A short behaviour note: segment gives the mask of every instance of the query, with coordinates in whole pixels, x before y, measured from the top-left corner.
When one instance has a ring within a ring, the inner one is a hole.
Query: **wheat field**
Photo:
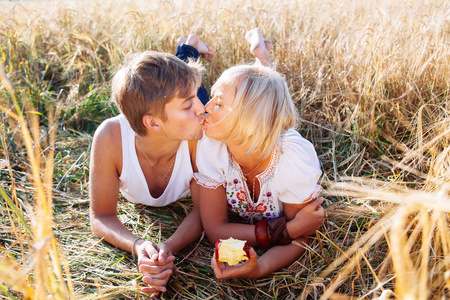
[[[143,284],[131,255],[100,240],[90,232],[88,187],[90,146],[95,129],[104,119],[117,115],[118,111],[110,101],[110,79],[129,53],[151,50],[175,53],[177,38],[195,32],[215,50],[213,62],[203,62],[207,70],[203,80],[208,89],[224,70],[236,64],[253,62],[243,34],[257,26],[274,45],[271,53],[277,70],[285,76],[301,116],[300,133],[314,144],[322,164],[326,219],[304,255],[289,267],[257,280],[232,279],[216,280],[209,263],[214,248],[204,238],[177,254],[176,268],[163,299],[450,299],[450,2],[428,0],[370,1],[292,0],[137,1],[10,1],[0,0],[0,108],[1,112],[0,177],[0,298],[8,299],[146,299],[139,291]],[[120,200],[118,213],[122,222],[135,234],[157,242],[170,236],[190,208],[190,200],[186,199],[164,208],[150,208]]]

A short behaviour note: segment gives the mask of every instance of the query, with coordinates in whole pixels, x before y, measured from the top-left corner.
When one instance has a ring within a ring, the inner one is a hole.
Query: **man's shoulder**
[[[122,146],[121,137],[120,122],[119,117],[113,117],[102,122],[95,132],[93,142],[92,153],[95,154],[92,159],[96,162],[99,161],[103,161],[103,165],[106,162],[112,162],[116,166],[117,170],[121,171],[121,166]]]
[[[117,116],[104,120],[96,130],[94,135],[94,139],[99,139],[103,141],[109,140],[116,141],[119,137],[119,140],[121,136],[120,131],[120,123],[119,116]]]

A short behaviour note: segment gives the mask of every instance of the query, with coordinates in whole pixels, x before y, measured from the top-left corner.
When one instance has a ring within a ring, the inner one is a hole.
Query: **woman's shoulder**
[[[196,178],[197,183],[205,187],[212,188],[216,188],[223,184],[228,169],[229,159],[227,146],[223,143],[205,136],[197,142],[196,159],[196,164],[198,171],[194,175],[195,180]]]
[[[210,138],[204,135],[200,140],[192,141],[188,141],[191,160],[193,162],[193,166],[195,173],[198,169],[198,165],[203,166],[213,164],[219,157],[223,157],[227,151],[226,145],[219,141]]]
[[[227,146],[223,143],[219,141],[210,138],[206,136],[197,142],[196,157],[196,164],[200,171],[205,167],[212,168],[225,168],[226,165],[228,165],[228,153]]]
[[[299,204],[304,203],[310,199],[311,195],[315,195],[316,190],[321,190],[317,183],[322,173],[319,161],[315,150],[311,142],[302,137],[296,130],[288,130],[282,137],[282,150],[279,157],[279,161],[274,176],[274,190],[280,197],[280,201],[287,203],[295,203]]]
[[[205,151],[211,153],[211,152],[216,153],[227,153],[227,146],[222,142],[215,140],[204,135],[202,139],[200,139],[197,143],[197,152],[201,151]]]
[[[283,133],[280,139],[280,150],[282,155],[286,155],[290,156],[293,155],[299,157],[304,156],[312,158],[317,158],[316,152],[312,143],[303,137],[302,137],[300,133],[294,129],[290,129]]]

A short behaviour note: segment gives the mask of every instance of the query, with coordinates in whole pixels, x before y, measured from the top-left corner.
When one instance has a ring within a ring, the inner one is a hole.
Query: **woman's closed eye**
[[[214,109],[220,109],[218,108],[222,107],[220,98],[218,98],[214,107]]]

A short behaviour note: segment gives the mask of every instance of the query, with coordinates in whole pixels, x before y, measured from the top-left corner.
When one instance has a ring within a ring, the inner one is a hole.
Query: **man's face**
[[[196,91],[186,98],[182,98],[176,97],[165,105],[165,111],[167,116],[167,120],[161,124],[162,129],[169,138],[180,140],[200,140],[203,136],[202,128],[204,121],[204,116],[205,108],[198,98],[197,98]]]

